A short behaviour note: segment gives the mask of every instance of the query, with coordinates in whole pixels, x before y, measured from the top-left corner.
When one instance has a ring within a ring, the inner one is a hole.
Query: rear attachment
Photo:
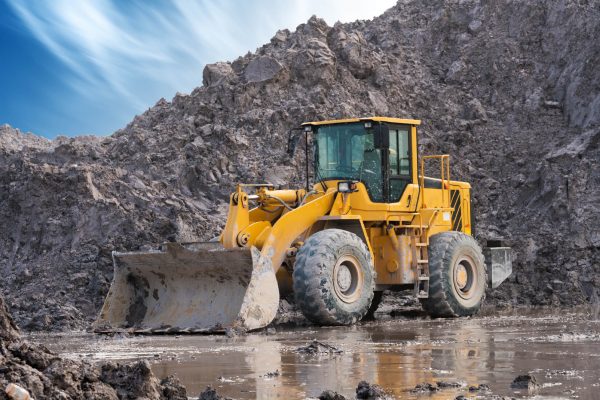
[[[94,331],[99,332],[126,331],[144,333],[197,332],[223,332],[230,329],[247,331],[265,327],[274,319],[279,303],[279,294],[277,282],[270,260],[264,258],[256,248],[246,249],[224,249],[220,243],[209,242],[188,244],[166,243],[161,250],[123,253],[113,252],[114,268],[114,279],[100,314],[94,325]]]
[[[488,285],[493,289],[497,288],[505,280],[512,274],[512,253],[511,248],[506,245],[503,240],[499,239],[487,240],[487,247],[483,249],[487,271],[488,281]]]

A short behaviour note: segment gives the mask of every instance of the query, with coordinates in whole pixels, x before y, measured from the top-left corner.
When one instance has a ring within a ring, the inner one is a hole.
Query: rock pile
[[[473,220],[477,239],[504,238],[514,246],[516,258],[514,277],[488,298],[497,303],[573,305],[597,298],[600,285],[600,212],[598,207],[600,196],[600,68],[600,10],[597,3],[573,0],[517,2],[505,0],[496,2],[441,0],[429,1],[403,0],[376,19],[330,26],[315,16],[294,31],[279,30],[267,45],[236,60],[205,66],[201,86],[188,94],[177,94],[170,103],[163,99],[110,137],[58,138],[50,142],[5,126],[0,128],[0,282],[19,325],[30,330],[85,329],[96,314],[112,278],[111,250],[131,250],[169,240],[193,241],[211,238],[223,224],[226,200],[235,183],[269,181],[276,185],[303,182],[302,154],[290,159],[285,152],[287,130],[303,121],[378,114],[422,118],[420,150],[425,153],[450,153],[453,177],[473,183]]]
[[[187,400],[186,390],[176,378],[170,377],[160,381],[153,375],[147,362],[140,362],[130,365],[108,363],[98,366],[82,361],[74,361],[62,359],[42,346],[38,346],[22,339],[18,330],[6,308],[2,296],[0,296],[0,400],[9,400],[6,390],[12,383],[13,390],[24,390],[35,399],[83,399],[112,400],[134,398],[142,398],[152,400]]]

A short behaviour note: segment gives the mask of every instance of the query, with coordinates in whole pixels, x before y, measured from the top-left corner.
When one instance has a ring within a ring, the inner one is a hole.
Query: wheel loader
[[[228,216],[223,230],[217,240],[201,243],[167,243],[153,251],[114,252],[114,278],[94,328],[100,332],[127,330],[133,332],[221,332],[229,330],[256,330],[269,325],[276,316],[281,294],[292,292],[298,307],[309,320],[320,325],[349,325],[359,321],[376,308],[384,290],[412,289],[427,313],[434,317],[472,316],[480,310],[488,284],[495,288],[512,273],[510,249],[498,242],[484,251],[473,237],[469,183],[450,180],[449,155],[419,155],[417,130],[420,120],[381,117],[305,122],[291,138],[306,136],[307,185],[303,189],[276,189],[271,183],[239,184],[230,197]],[[425,176],[426,166],[435,171],[434,176]],[[313,171],[309,186],[309,163]]]

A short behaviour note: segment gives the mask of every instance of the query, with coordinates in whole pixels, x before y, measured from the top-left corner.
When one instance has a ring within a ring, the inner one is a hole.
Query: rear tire
[[[362,319],[370,308],[373,297],[375,285],[375,272],[371,255],[365,243],[356,235],[350,232],[338,229],[329,229],[314,233],[298,251],[293,273],[293,285],[296,303],[306,318],[317,324],[324,325],[351,325]]]
[[[425,311],[432,317],[457,317],[475,315],[479,310],[485,297],[486,281],[486,272],[483,255],[480,247],[476,241],[470,236],[460,232],[453,231],[438,234],[431,237],[429,248],[429,259],[430,277],[429,298],[420,300]]]

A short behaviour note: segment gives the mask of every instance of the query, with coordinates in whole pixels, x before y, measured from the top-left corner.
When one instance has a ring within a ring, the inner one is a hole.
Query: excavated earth
[[[9,397],[8,384],[17,385],[36,399],[59,399],[66,400],[75,399],[104,400],[131,399],[135,398],[153,400],[187,400],[186,389],[172,376],[160,380],[155,377],[151,370],[148,361],[140,361],[134,364],[96,363],[63,359],[43,346],[33,344],[22,338],[18,329],[7,310],[2,296],[0,296],[0,400],[27,400],[27,397]]]
[[[304,165],[300,150],[292,160],[285,152],[289,129],[304,121],[357,116],[382,115],[422,119],[420,152],[451,154],[453,178],[471,182],[476,239],[504,238],[514,249],[514,272],[510,280],[488,295],[488,303],[496,306],[535,305],[569,306],[597,301],[600,284],[600,148],[600,2],[580,0],[532,1],[403,1],[373,20],[330,26],[315,16],[292,32],[279,30],[268,44],[235,60],[205,66],[201,85],[189,94],[178,94],[169,102],[163,99],[110,137],[60,137],[51,141],[3,125],[0,130],[0,285],[17,323],[24,330],[59,331],[86,329],[97,314],[112,278],[111,252],[137,249],[167,241],[192,241],[212,238],[223,224],[228,196],[237,182],[270,182],[277,185],[302,184]]]

